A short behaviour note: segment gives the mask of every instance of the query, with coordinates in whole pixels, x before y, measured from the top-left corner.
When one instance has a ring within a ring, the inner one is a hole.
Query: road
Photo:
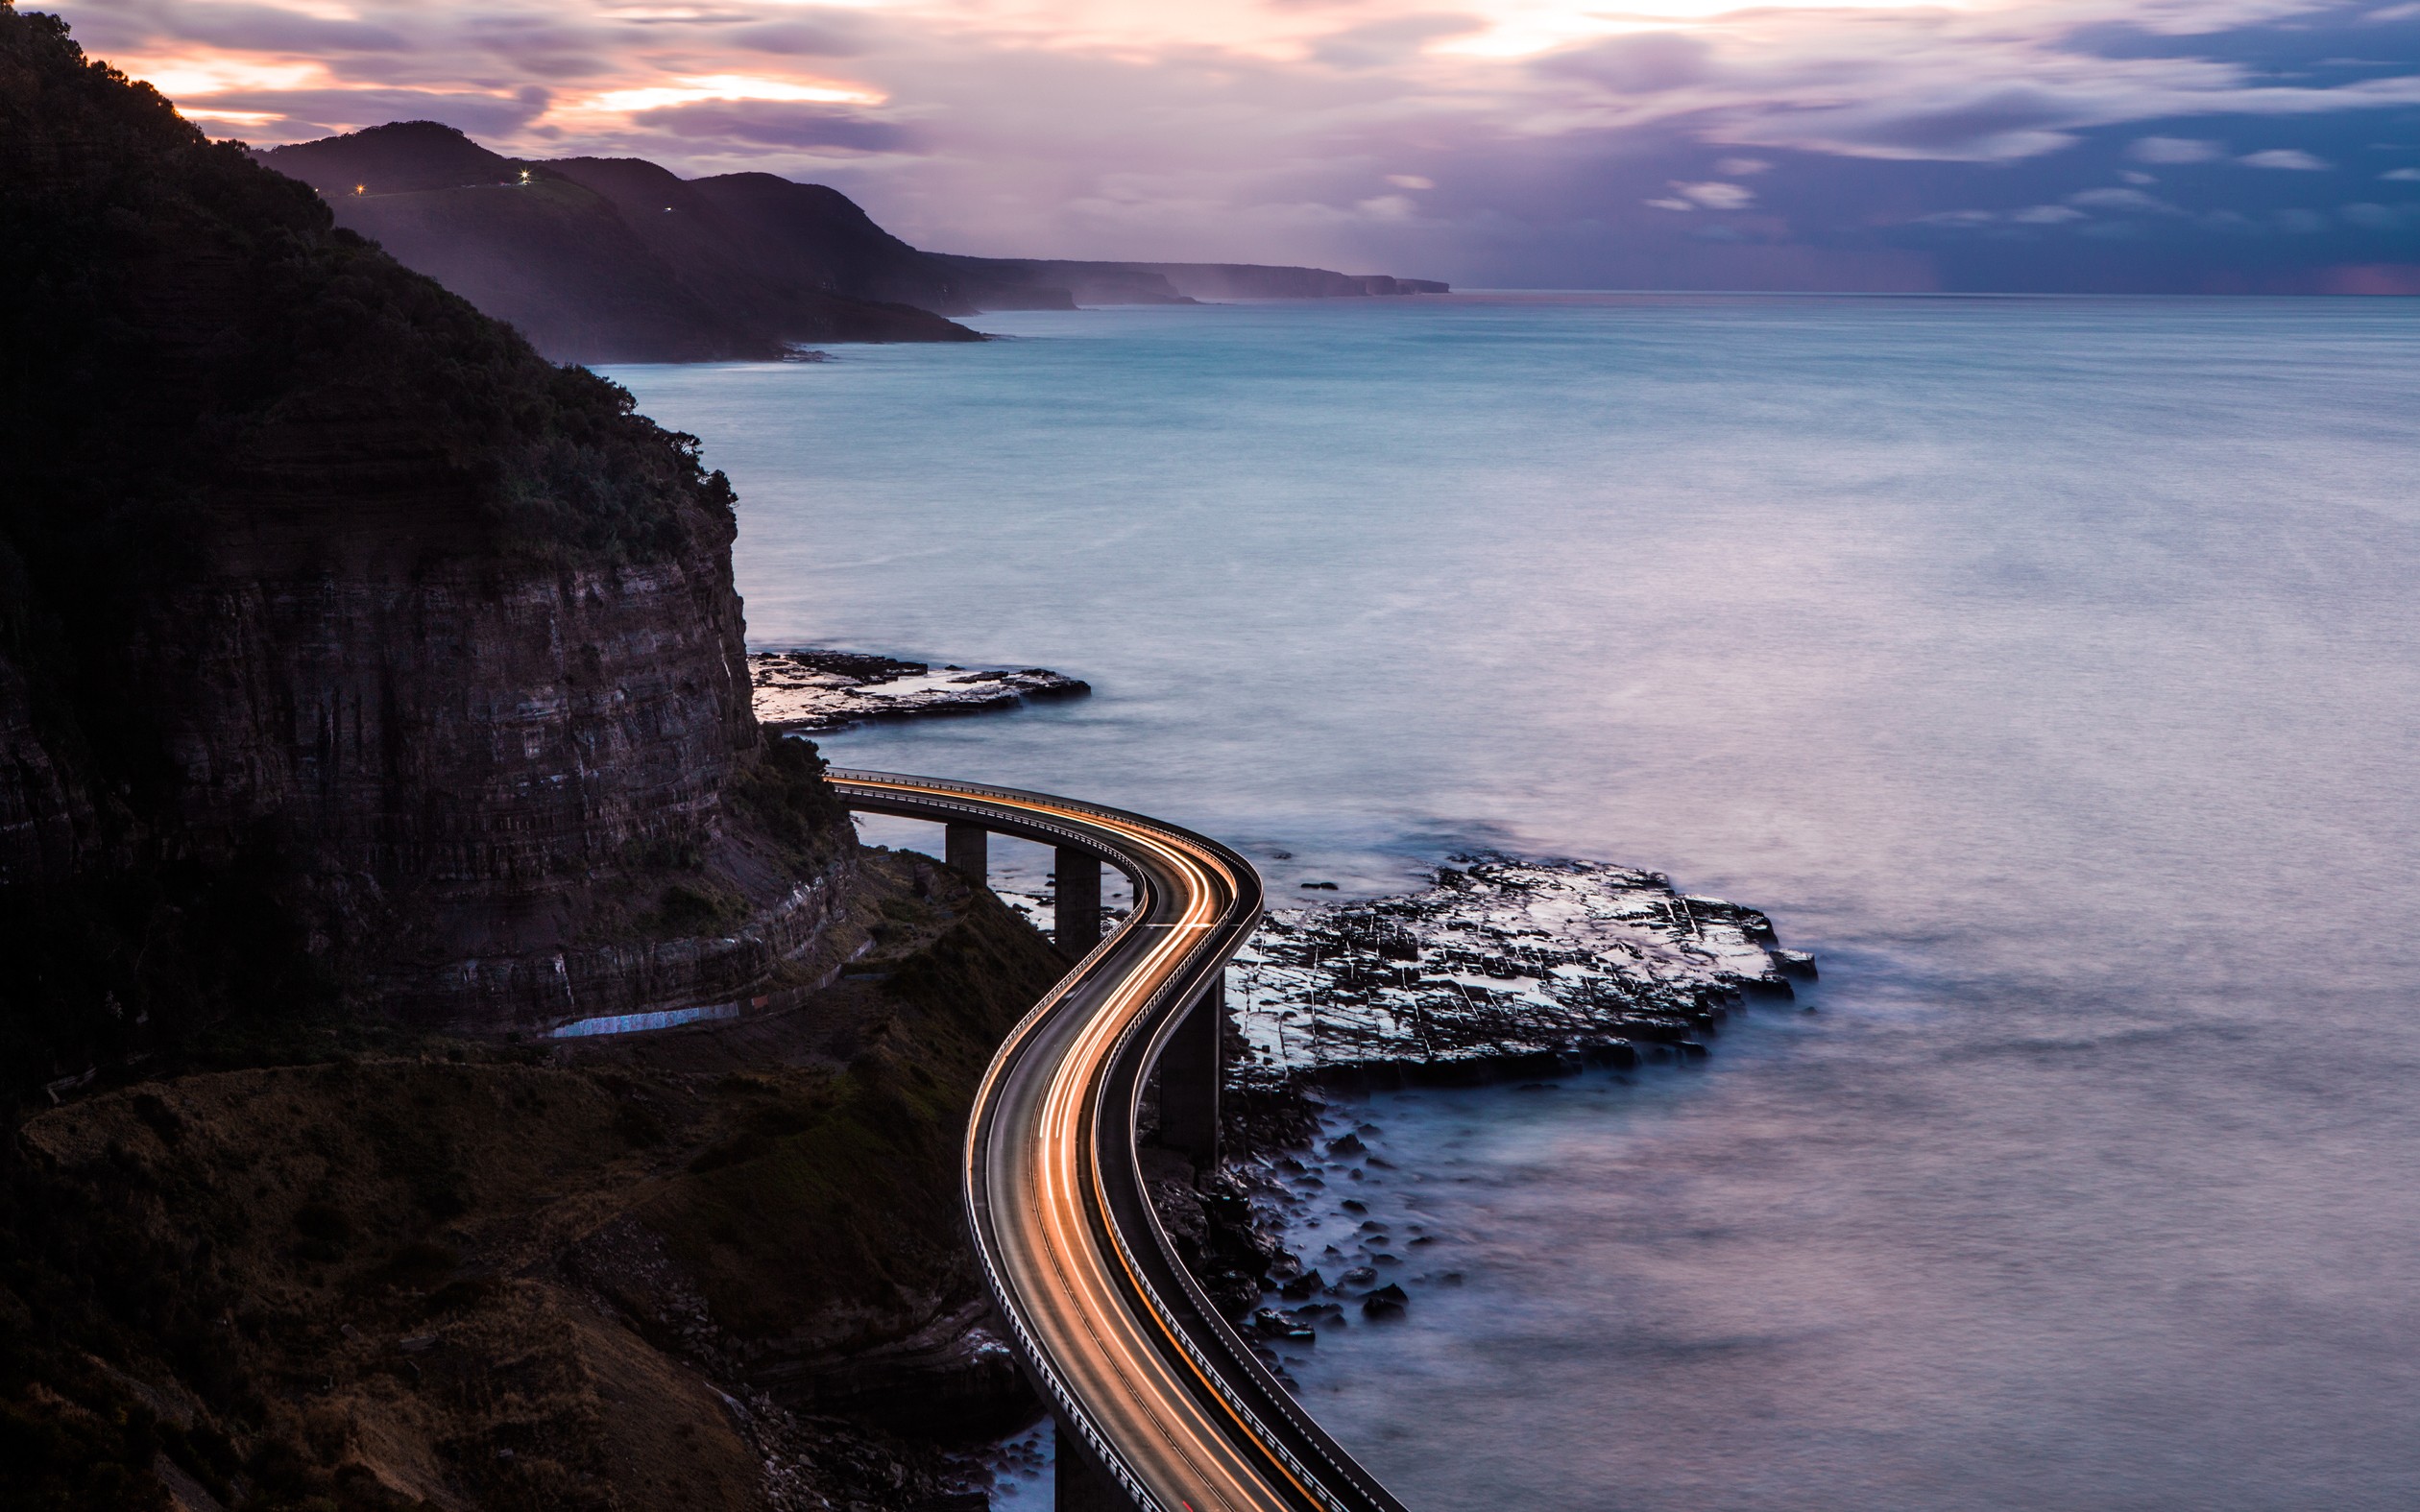
[[[1076,843],[1099,853],[1138,884],[1132,915],[1050,992],[1005,1039],[979,1090],[964,1156],[965,1198],[975,1243],[996,1301],[1028,1372],[1055,1406],[1064,1462],[1081,1437],[1093,1460],[1135,1505],[1171,1512],[1402,1512],[1400,1504],[1306,1416],[1184,1271],[1146,1195],[1134,1146],[1141,1090],[1169,1034],[1259,921],[1262,884],[1248,861],[1218,842],[1141,816],[1048,795],[890,774],[833,770],[831,780],[850,808],[966,822],[1054,845]]]

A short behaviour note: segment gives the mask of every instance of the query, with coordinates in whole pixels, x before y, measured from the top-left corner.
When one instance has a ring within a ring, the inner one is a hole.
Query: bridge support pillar
[[[1071,958],[1079,958],[1091,950],[1101,939],[1101,917],[1102,862],[1094,852],[1063,845],[1055,849],[1055,940],[1061,951]]]
[[[945,825],[945,862],[979,884],[987,884],[988,863],[987,845],[988,831],[979,825],[951,822]]]
[[[1056,1512],[1132,1512],[1135,1503],[1107,1473],[1099,1467],[1088,1449],[1064,1419],[1054,1412],[1053,1503]]]
[[[1222,970],[1186,1013],[1165,1047],[1158,1064],[1159,1086],[1160,1143],[1186,1155],[1200,1169],[1214,1168],[1220,1160],[1220,1124],[1225,1011],[1224,973]]]

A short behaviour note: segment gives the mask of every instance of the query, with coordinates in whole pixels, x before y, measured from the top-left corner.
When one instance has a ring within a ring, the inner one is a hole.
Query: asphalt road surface
[[[1136,882],[1137,907],[1006,1037],[979,1092],[965,1152],[965,1197],[978,1252],[1025,1365],[1059,1415],[1061,1461],[1082,1454],[1103,1483],[1140,1506],[1173,1512],[1257,1512],[1261,1509],[1402,1512],[1399,1504],[1310,1420],[1183,1270],[1147,1197],[1135,1153],[1135,1126],[1145,1081],[1167,1039],[1259,921],[1260,880],[1246,860],[1215,841],[1140,816],[1040,794],[898,775],[834,770],[831,780],[851,808],[965,823],[1098,853]]]

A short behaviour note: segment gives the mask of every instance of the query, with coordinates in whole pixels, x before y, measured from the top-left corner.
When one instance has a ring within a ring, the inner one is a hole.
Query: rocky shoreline
[[[1464,1084],[1698,1059],[1724,1020],[1753,997],[1782,1003],[1816,973],[1811,954],[1780,948],[1765,914],[1723,900],[1681,894],[1664,875],[1579,860],[1531,860],[1490,853],[1456,857],[1424,891],[1395,898],[1314,903],[1273,910],[1231,969],[1224,1130],[1228,1155],[1218,1169],[1192,1175],[1164,1161],[1151,1171],[1156,1205],[1190,1266],[1284,1380],[1322,1332],[1399,1319],[1426,1288],[1461,1284],[1458,1271],[1418,1262],[1438,1237],[1400,1190],[1407,1182],[1359,1100],[1366,1091],[1421,1083]]]
[[[760,725],[782,734],[829,732],[871,721],[1003,710],[1029,700],[1082,697],[1092,690],[1084,681],[1043,668],[969,668],[951,663],[940,667],[879,655],[816,648],[751,651],[748,661],[754,707]]]
[[[1423,892],[1396,898],[1274,909],[1230,970],[1229,1008],[1246,1051],[1229,1069],[1237,1088],[1300,1081],[1385,1084],[1575,1069],[1582,1064],[1634,1066],[1646,1054],[1703,1055],[1701,1038],[1752,994],[1789,998],[1792,976],[1813,976],[1812,956],[1777,948],[1771,920],[1754,908],[1678,892],[1664,875],[1579,860],[1531,860],[1489,853],[1456,857]]]

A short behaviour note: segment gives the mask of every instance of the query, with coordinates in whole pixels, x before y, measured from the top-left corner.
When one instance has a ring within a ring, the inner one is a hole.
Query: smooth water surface
[[[1522,297],[992,315],[977,324],[1019,338],[974,348],[844,348],[831,364],[617,369],[650,415],[701,436],[742,495],[738,567],[753,638],[1062,669],[1092,680],[1094,699],[1004,717],[858,731],[825,742],[840,760],[1050,788],[1161,813],[1244,845],[1284,895],[1308,878],[1390,890],[1459,847],[1604,856],[1762,906],[1825,963],[1820,1015],[1757,1011],[1691,1071],[1377,1099],[1368,1113],[1467,1284],[1420,1294],[1403,1326],[1344,1331],[1298,1369],[1308,1402],[1416,1508],[2412,1507],[2420,1498],[2420,302]]]

